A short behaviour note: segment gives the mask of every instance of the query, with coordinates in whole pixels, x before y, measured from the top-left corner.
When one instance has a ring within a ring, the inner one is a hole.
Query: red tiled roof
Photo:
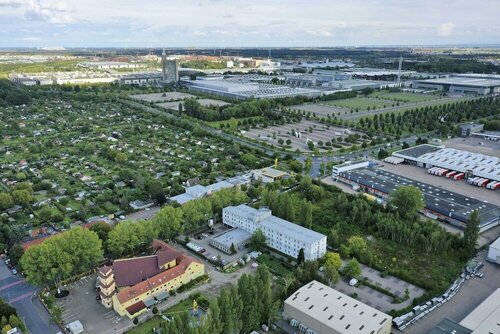
[[[54,235],[49,235],[47,236],[43,236],[43,237],[28,241],[22,243],[22,246],[24,250],[25,251],[31,247],[35,245],[41,244],[43,242],[49,238],[53,236]]]
[[[129,286],[136,284],[159,273],[160,269],[158,265],[158,259],[156,255],[118,260],[113,261],[113,270],[116,284],[118,287]]]
[[[140,311],[146,307],[146,305],[141,301],[138,302],[132,305],[127,308],[126,309],[129,314],[133,316],[136,313]]]
[[[152,244],[155,254],[150,256],[139,257],[119,260],[114,261],[113,266],[113,270],[116,284],[118,287],[131,286],[156,275],[162,271],[161,267],[170,262],[178,259],[182,254],[164,242],[159,240],[153,240]]]
[[[177,259],[178,263],[175,267],[166,270],[148,279],[128,288],[126,288],[117,293],[117,297],[120,302],[123,303],[147,292],[171,280],[184,274],[190,264],[194,262],[199,263],[199,262],[185,255],[182,255]]]

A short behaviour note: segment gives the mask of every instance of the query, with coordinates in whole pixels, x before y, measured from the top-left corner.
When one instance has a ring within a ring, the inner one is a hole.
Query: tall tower
[[[401,82],[401,72],[402,68],[403,58],[404,57],[400,56],[399,61],[398,72],[397,83],[400,84]]]
[[[162,79],[164,82],[167,78],[166,67],[166,63],[167,61],[166,56],[165,49],[163,49],[161,56],[162,75]]]
[[[176,59],[169,59],[167,60],[166,61],[166,77],[164,80],[170,83],[175,81],[175,82],[179,81],[179,69],[178,60]]]
[[[98,276],[100,284],[100,289],[101,303],[107,308],[112,308],[112,298],[115,293],[115,287],[116,289],[113,271],[111,266],[104,266],[99,268],[99,272]]]

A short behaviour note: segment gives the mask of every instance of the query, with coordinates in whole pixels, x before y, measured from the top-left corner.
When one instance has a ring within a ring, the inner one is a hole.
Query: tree
[[[310,173],[312,166],[312,160],[309,156],[307,159],[306,157],[304,171],[308,174]]]
[[[221,313],[217,298],[211,299],[209,304],[210,306],[208,310],[209,318],[208,333],[222,333],[223,327],[222,323],[223,321],[221,318]]]
[[[9,252],[10,260],[12,265],[17,266],[24,253],[24,250],[22,246],[18,243],[16,243],[10,248]]]
[[[163,188],[161,182],[154,180],[156,181],[151,181],[148,185],[148,189],[150,196],[157,204],[161,205],[165,203],[166,201],[165,193]]]
[[[109,234],[112,229],[111,225],[105,222],[97,222],[90,227],[90,230],[96,233],[101,241],[103,242],[103,244],[107,241],[108,237]]]
[[[301,203],[299,217],[299,222],[304,226],[310,229],[312,228],[312,204],[311,202],[304,199]]]
[[[362,237],[358,236],[351,236],[348,240],[348,246],[351,254],[355,256],[360,256],[364,253],[367,252],[367,246],[366,242]]]
[[[479,236],[480,222],[477,210],[474,210],[471,215],[467,223],[462,239],[465,246],[466,253],[468,256],[472,256],[476,249]]]
[[[359,263],[356,258],[354,258],[348,262],[344,268],[343,271],[345,275],[346,276],[350,278],[359,278],[362,272],[361,267]]]
[[[159,235],[163,239],[170,240],[181,232],[182,228],[183,210],[180,208],[175,208],[171,206],[165,206],[154,216],[153,220],[153,224]]]
[[[108,234],[107,249],[114,255],[118,257],[124,255],[128,255],[138,251],[142,247],[150,244],[151,241],[158,236],[158,232],[151,220],[138,223],[127,221],[122,221],[114,227],[112,231]]]
[[[21,264],[29,282],[39,285],[46,285],[52,282],[59,287],[59,281],[85,271],[92,267],[103,258],[102,243],[96,233],[81,227],[78,227],[54,236],[46,240],[41,244],[30,247],[21,258]]]
[[[424,208],[424,201],[422,191],[418,188],[414,186],[400,186],[389,195],[388,205],[394,208],[399,214],[403,218],[410,219],[415,218],[418,213],[418,211]]]
[[[326,279],[330,282],[335,284],[339,281],[340,277],[338,270],[339,270],[342,265],[342,261],[339,254],[337,253],[331,252],[327,252],[324,257],[324,262],[323,266],[324,270],[324,275]]]
[[[261,229],[257,229],[253,234],[249,242],[250,249],[251,248],[260,251],[261,251],[265,248],[266,242],[266,237],[262,230]]]
[[[381,148],[382,149],[379,149],[377,157],[380,160],[382,160],[388,157],[389,155],[389,154],[386,150]]]
[[[305,253],[304,248],[301,248],[299,251],[297,258],[297,266],[301,266],[300,265],[305,262]]]
[[[0,210],[5,210],[12,207],[14,203],[12,197],[9,193],[5,193],[3,192],[1,193],[0,194]]]
[[[26,206],[30,204],[29,203],[33,201],[33,198],[31,194],[28,190],[20,189],[22,190],[15,190],[11,193],[14,203],[22,206]]]
[[[308,149],[311,151],[313,151],[315,147],[314,142],[310,140],[310,141],[307,142]]]

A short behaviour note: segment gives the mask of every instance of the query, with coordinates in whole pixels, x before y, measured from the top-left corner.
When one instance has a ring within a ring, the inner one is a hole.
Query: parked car
[[[14,267],[12,270],[11,268],[11,273],[14,275],[18,274],[17,273],[17,271]]]

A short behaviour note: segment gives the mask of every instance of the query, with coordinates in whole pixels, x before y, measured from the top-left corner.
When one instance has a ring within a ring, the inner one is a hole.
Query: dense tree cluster
[[[29,94],[24,90],[20,88],[15,87],[11,82],[5,79],[0,79],[0,106],[11,105],[18,105],[27,104],[30,100]]]
[[[42,243],[31,247],[25,252],[21,259],[21,264],[29,282],[39,285],[47,285],[53,283],[58,287],[60,281],[71,277],[76,274],[84,272],[94,266],[103,259],[102,243],[97,234],[81,227],[77,227],[49,238]]]
[[[497,113],[500,106],[500,99],[492,97],[466,101],[451,103],[439,106],[430,106],[409,110],[402,113],[391,112],[372,116],[364,117],[359,120],[359,126],[363,129],[370,131],[382,131],[391,134],[400,135],[406,132],[415,133],[423,133],[433,131],[437,131],[440,135],[445,136],[453,132],[456,124],[494,115]]]
[[[223,288],[220,292],[219,296],[209,301],[208,313],[205,319],[197,326],[192,326],[187,313],[175,316],[173,321],[162,323],[161,334],[197,334],[205,333],[222,334],[231,334],[248,333],[259,328],[261,324],[265,324],[269,325],[272,320],[276,319],[279,303],[272,291],[272,281],[271,276],[268,270],[265,266],[259,266],[255,275],[243,274],[235,285]]]

